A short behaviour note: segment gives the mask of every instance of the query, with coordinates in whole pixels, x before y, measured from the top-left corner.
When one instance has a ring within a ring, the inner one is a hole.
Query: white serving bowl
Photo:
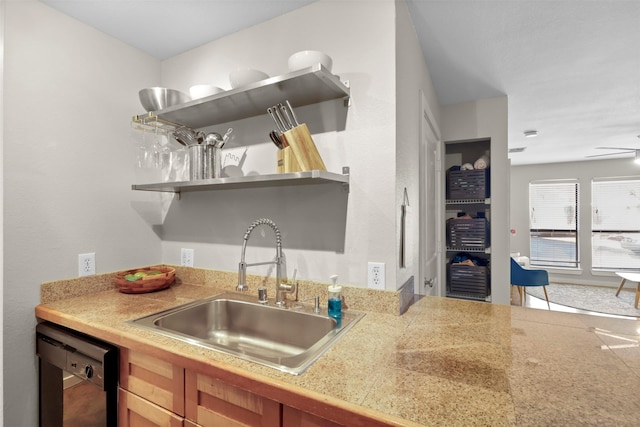
[[[192,99],[197,99],[202,98],[216,94],[225,91],[222,88],[207,84],[199,84],[190,87],[189,92]]]
[[[289,57],[288,62],[289,71],[295,71],[315,65],[319,63],[323,65],[330,73],[332,69],[332,58],[323,52],[310,50],[306,50],[295,53]]]
[[[269,78],[269,75],[261,71],[253,69],[247,68],[239,68],[229,73],[229,80],[232,88],[235,88],[243,86],[263,80]]]

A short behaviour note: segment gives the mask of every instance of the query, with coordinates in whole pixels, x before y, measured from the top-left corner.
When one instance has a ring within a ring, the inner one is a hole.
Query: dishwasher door
[[[43,322],[36,326],[36,351],[39,358],[39,418],[41,427],[108,427],[117,426],[118,351],[116,347],[79,333],[48,322]]]

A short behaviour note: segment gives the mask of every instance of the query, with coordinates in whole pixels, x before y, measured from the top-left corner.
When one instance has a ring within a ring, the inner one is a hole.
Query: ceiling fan
[[[628,155],[633,154],[635,157],[635,162],[640,163],[640,148],[633,148],[611,147],[595,147],[596,149],[615,150],[619,150],[616,152],[600,154],[585,156],[590,158],[597,157],[613,156],[622,155]]]

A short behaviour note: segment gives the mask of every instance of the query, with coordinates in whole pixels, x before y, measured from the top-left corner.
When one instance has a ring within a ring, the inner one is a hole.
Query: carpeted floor
[[[570,284],[554,284],[547,285],[547,290],[550,302],[584,310],[617,315],[640,317],[640,309],[634,308],[635,294],[636,283],[626,285],[617,298],[615,295],[617,288],[576,285]],[[528,287],[527,293],[543,300],[545,299],[544,293],[542,287]]]

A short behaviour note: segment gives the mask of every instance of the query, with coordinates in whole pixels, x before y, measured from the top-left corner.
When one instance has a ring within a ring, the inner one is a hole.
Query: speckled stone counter
[[[640,336],[640,322],[538,310],[434,297],[421,298],[402,315],[371,311],[302,375],[295,376],[217,352],[197,347],[129,325],[126,321],[218,293],[223,289],[210,286],[193,285],[182,279],[179,283],[161,292],[139,295],[122,294],[113,289],[95,289],[83,295],[53,298],[35,308],[37,317],[58,323],[124,347],[165,353],[174,360],[225,370],[265,384],[285,398],[288,392],[303,395],[306,399],[367,415],[390,425],[484,425],[489,426],[512,425],[589,425],[636,426],[640,421]]]

